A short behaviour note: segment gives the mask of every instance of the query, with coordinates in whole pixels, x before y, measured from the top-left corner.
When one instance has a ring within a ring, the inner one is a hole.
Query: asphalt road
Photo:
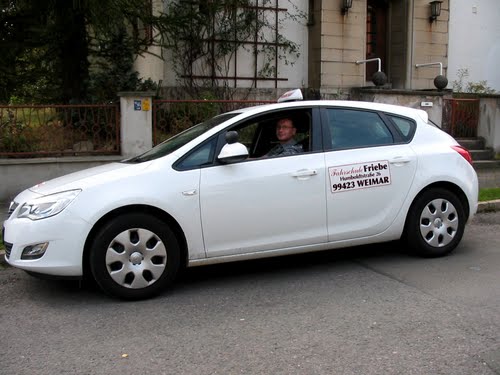
[[[193,269],[186,272],[173,289],[152,300],[128,303],[111,299],[88,287],[79,288],[79,283],[39,281],[18,270],[7,268],[0,269],[0,374],[364,374],[500,374],[500,212],[477,215],[460,245],[451,256],[438,259],[420,259],[401,252],[396,243],[305,255]]]

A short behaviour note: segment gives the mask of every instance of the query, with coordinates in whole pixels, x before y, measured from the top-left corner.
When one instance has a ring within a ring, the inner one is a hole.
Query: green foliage
[[[466,82],[466,80],[469,76],[469,72],[468,68],[460,68],[457,72],[457,78],[459,79],[453,81],[452,84],[453,91],[457,93],[483,94],[494,94],[496,91],[487,85],[487,81],[485,80],[480,81],[476,82]]]
[[[0,103],[8,103],[13,96],[25,103],[79,103],[92,99],[99,101],[115,100],[116,92],[110,93],[114,88],[123,89],[134,89],[152,85],[139,79],[131,70],[133,55],[148,47],[139,37],[134,39],[133,48],[126,47],[127,57],[122,66],[117,63],[123,45],[131,43],[121,39],[124,29],[133,27],[139,20],[144,23],[151,19],[150,10],[133,0],[83,0],[79,1],[61,0],[0,0],[0,82]],[[93,62],[102,60],[104,54],[109,54],[105,58],[115,59],[108,62],[108,66],[92,67]],[[112,81],[104,77],[107,71],[113,77]],[[100,77],[95,73],[100,69],[101,73]],[[95,75],[90,77],[90,71]]]
[[[16,76],[20,78],[11,92],[9,99],[9,104],[20,104],[29,103],[44,104],[60,100],[60,88],[61,80],[55,73],[55,65],[46,60],[46,53],[40,48],[34,48],[32,49],[26,49],[16,60]]]
[[[500,199],[500,188],[484,188],[479,190],[479,201],[483,202],[486,201],[495,200]]]
[[[80,154],[92,151],[109,154],[118,151],[116,128],[116,106],[75,106],[71,107],[49,106],[15,106],[0,108],[0,153],[7,153],[11,155],[3,155],[10,158],[28,157],[35,153],[43,152],[45,155]]]
[[[470,93],[479,94],[494,94],[495,90],[487,86],[487,82],[486,80],[482,80],[475,83],[473,82],[468,82],[467,85],[466,92]]]
[[[142,91],[157,90],[157,84],[150,79],[143,81],[133,69],[133,62],[134,50],[132,41],[123,29],[122,31],[113,36],[109,41],[101,41],[93,59],[93,63],[91,67],[89,85],[89,101],[96,103],[101,103],[118,100],[117,93],[121,91]]]
[[[157,133],[154,141],[155,145],[166,139],[171,137],[222,112],[219,103],[212,102],[215,98],[209,93],[205,93],[203,100],[207,101],[203,103],[196,102],[196,103],[183,102],[175,103],[165,103],[156,111],[157,121]]]
[[[16,152],[31,151],[32,147],[29,127],[27,127],[24,121],[18,121],[14,113],[10,110],[5,110],[0,113],[0,151],[5,152]]]
[[[228,81],[220,78],[232,75],[232,62],[238,51],[246,50],[249,55],[259,57],[258,77],[274,77],[276,72],[274,60],[276,56],[287,64],[292,64],[299,55],[299,47],[280,33],[282,21],[292,18],[297,21],[305,18],[293,3],[288,3],[295,11],[281,12],[276,24],[268,12],[274,3],[264,0],[256,8],[252,0],[220,0],[168,1],[164,12],[153,13],[150,7],[134,0],[36,0],[0,0],[0,103],[7,103],[15,98],[25,103],[79,103],[90,100],[94,102],[108,102],[116,99],[116,92],[128,90],[156,89],[157,85],[150,80],[143,81],[133,70],[133,56],[152,52],[150,46],[159,46],[172,52],[174,68],[182,86],[192,89],[193,96],[198,97],[206,87],[212,88],[218,98],[228,98]]]
[[[276,57],[287,65],[293,64],[300,54],[298,45],[288,39],[280,32],[281,23],[291,18],[298,22],[306,19],[305,14],[301,14],[293,3],[289,2],[289,6],[294,10],[279,15],[277,23],[269,15],[274,3],[265,0],[258,8],[251,0],[217,0],[205,1],[201,0],[190,2],[169,2],[168,9],[164,15],[170,22],[162,22],[159,30],[163,40],[163,45],[172,52],[174,69],[181,85],[194,97],[199,97],[206,88],[212,88],[219,98],[231,99],[228,77],[234,75],[233,64],[237,51],[245,51],[250,56],[258,56],[259,64],[257,78],[276,78],[277,70],[275,62]]]

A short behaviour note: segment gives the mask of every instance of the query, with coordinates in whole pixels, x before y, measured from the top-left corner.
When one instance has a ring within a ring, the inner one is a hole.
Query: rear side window
[[[392,115],[387,115],[392,121],[398,130],[400,131],[401,135],[405,141],[409,141],[412,138],[415,131],[415,123],[411,120],[406,118],[394,116]]]
[[[330,132],[332,149],[341,149],[388,145],[395,143],[392,134],[380,116],[376,113],[372,112],[348,109],[327,109],[328,119],[328,124]]]

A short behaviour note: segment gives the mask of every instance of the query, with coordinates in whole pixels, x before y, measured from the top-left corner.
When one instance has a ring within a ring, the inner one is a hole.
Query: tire
[[[416,198],[410,209],[405,230],[405,238],[409,247],[416,253],[421,256],[428,257],[438,257],[446,255],[453,251],[460,242],[464,232],[466,219],[463,205],[456,195],[449,191],[441,188],[433,188],[425,192]]]
[[[172,283],[179,268],[180,258],[180,251],[177,239],[166,223],[150,215],[142,213],[132,213],[119,216],[104,225],[97,234],[93,242],[90,253],[90,264],[91,272],[96,282],[103,291],[112,296],[128,300],[136,300],[149,298],[159,293]]]

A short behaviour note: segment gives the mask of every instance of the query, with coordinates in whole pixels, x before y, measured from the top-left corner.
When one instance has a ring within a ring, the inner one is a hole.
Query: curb
[[[500,211],[500,199],[498,200],[489,201],[483,202],[479,202],[478,206],[477,213],[489,212]]]
[[[482,213],[500,211],[500,199],[498,200],[489,201],[483,202],[479,202],[478,205],[477,213]],[[8,266],[8,265],[5,260],[5,252],[4,250],[0,250],[0,266]]]

